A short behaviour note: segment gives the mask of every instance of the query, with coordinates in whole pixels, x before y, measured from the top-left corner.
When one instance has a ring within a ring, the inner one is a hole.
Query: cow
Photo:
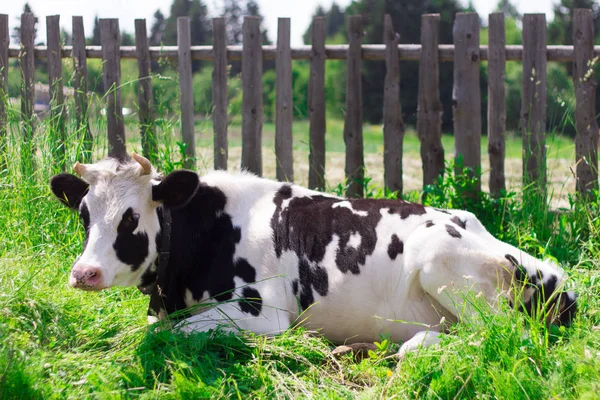
[[[133,152],[131,158],[109,158],[94,164],[75,164],[75,174],[58,174],[50,180],[51,191],[62,203],[79,212],[85,231],[84,251],[72,265],[69,281],[71,287],[94,292],[115,286],[137,286],[143,293],[151,294],[149,310],[155,317],[174,321],[183,332],[208,331],[212,329],[245,330],[261,334],[277,334],[299,323],[326,336],[333,343],[374,342],[386,333],[394,341],[403,342],[400,353],[439,342],[440,334],[469,310],[464,293],[477,294],[498,310],[502,301],[531,314],[545,309],[548,322],[569,326],[576,313],[576,294],[565,289],[565,274],[554,262],[539,260],[493,237],[472,213],[459,210],[443,210],[401,200],[381,199],[348,199],[304,188],[297,185],[265,179],[246,172],[212,171],[201,177],[193,171],[178,170],[162,177],[147,159]]]

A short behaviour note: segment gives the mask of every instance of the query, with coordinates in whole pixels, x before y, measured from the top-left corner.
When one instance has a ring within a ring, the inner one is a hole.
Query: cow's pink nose
[[[103,288],[102,283],[102,272],[100,268],[83,264],[78,264],[73,267],[71,272],[70,285],[75,288],[86,290],[99,290]]]

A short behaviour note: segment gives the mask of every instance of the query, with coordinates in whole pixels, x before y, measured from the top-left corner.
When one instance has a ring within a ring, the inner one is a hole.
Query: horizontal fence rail
[[[546,45],[547,61],[569,62],[574,60],[575,54],[574,46],[566,45]],[[419,44],[398,44],[398,56],[401,61],[420,61],[422,46]],[[362,60],[386,60],[386,46],[377,44],[363,44],[361,55]],[[149,46],[150,59],[178,59],[178,46]],[[346,43],[339,45],[325,45],[325,58],[329,60],[346,60],[349,47]],[[212,46],[191,46],[190,50],[192,60],[215,61],[215,56]],[[293,60],[312,60],[312,46],[304,46],[291,47],[291,56]],[[522,45],[505,45],[506,61],[522,61],[524,51]],[[455,45],[442,44],[438,46],[440,61],[451,62],[455,60]],[[242,60],[243,46],[238,45],[227,46],[227,60],[236,61]],[[120,59],[137,59],[137,51],[135,46],[120,46]],[[276,60],[277,52],[277,47],[273,45],[262,45],[263,60]],[[102,46],[86,46],[86,52],[87,58],[102,58]],[[49,57],[47,46],[35,46],[34,51],[35,58],[45,59]],[[488,45],[479,45],[479,59],[487,62],[489,52]],[[21,47],[12,45],[9,49],[9,58],[17,58]],[[64,46],[61,52],[62,58],[70,58],[72,54],[72,46]],[[600,45],[594,47],[594,57],[600,57]]]
[[[387,189],[402,191],[402,142],[404,131],[399,93],[402,81],[400,61],[419,61],[417,132],[420,141],[424,186],[435,183],[444,170],[444,150],[441,139],[440,62],[454,62],[453,109],[456,173],[464,173],[461,167],[468,167],[477,179],[466,194],[476,196],[480,190],[481,157],[480,62],[488,61],[488,153],[490,157],[490,193],[500,195],[506,186],[504,170],[505,155],[506,99],[505,77],[506,61],[521,61],[523,66],[523,85],[520,125],[523,141],[523,178],[525,185],[546,193],[546,69],[548,61],[573,63],[573,77],[576,96],[576,146],[575,153],[577,192],[589,196],[598,186],[598,126],[595,113],[596,82],[592,66],[600,55],[600,46],[594,46],[593,16],[590,9],[575,9],[572,46],[546,46],[546,17],[542,14],[525,14],[522,45],[507,45],[503,13],[489,14],[489,45],[479,45],[479,19],[476,13],[458,13],[453,26],[454,45],[440,43],[440,14],[426,14],[421,17],[420,44],[400,44],[389,16],[385,16],[384,44],[364,44],[364,20],[359,16],[350,16],[347,21],[349,44],[325,45],[325,19],[316,16],[311,27],[312,45],[291,47],[289,36],[291,20],[279,18],[277,45],[261,46],[260,18],[244,17],[243,45],[227,46],[225,19],[213,19],[213,46],[191,46],[189,17],[178,18],[178,46],[148,46],[145,20],[136,20],[136,46],[119,46],[120,30],[116,19],[100,19],[102,46],[85,46],[82,17],[73,17],[73,46],[61,46],[57,32],[59,16],[49,16],[47,46],[34,46],[35,22],[33,14],[26,13],[21,16],[20,46],[8,45],[7,15],[0,15],[0,68],[0,87],[0,94],[6,93],[8,58],[18,58],[21,77],[22,154],[36,150],[28,147],[33,137],[34,59],[48,59],[52,93],[61,92],[60,57],[74,62],[75,118],[83,133],[83,153],[85,161],[91,158],[91,136],[87,111],[86,59],[102,59],[108,133],[109,155],[126,158],[120,85],[121,59],[137,59],[139,69],[139,99],[138,110],[144,155],[152,154],[156,144],[153,129],[156,113],[152,98],[151,60],[165,59],[177,61],[180,89],[181,133],[185,151],[184,167],[192,168],[196,165],[191,62],[198,60],[212,61],[213,75],[212,89],[215,168],[226,169],[228,153],[227,131],[228,117],[227,81],[228,61],[242,61],[242,167],[261,175],[262,171],[263,90],[262,85],[263,61],[275,61],[277,74],[276,91],[276,138],[277,180],[293,180],[293,108],[291,60],[310,60],[310,79],[308,84],[309,154],[308,182],[311,188],[325,189],[325,65],[327,60],[346,60],[346,113],[344,127],[348,196],[363,196],[364,177],[362,60],[385,60],[383,113],[385,122],[382,131],[384,178]],[[63,124],[64,97],[56,94],[51,100],[55,119]],[[8,126],[7,113],[0,102],[0,142]],[[62,148],[55,161],[57,169],[63,169]]]

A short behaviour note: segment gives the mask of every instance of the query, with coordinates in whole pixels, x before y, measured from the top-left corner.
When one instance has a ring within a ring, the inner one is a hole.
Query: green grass
[[[252,335],[237,336],[218,333],[204,333],[185,337],[168,329],[157,330],[146,325],[147,298],[133,288],[116,288],[98,293],[87,293],[67,287],[69,267],[82,249],[84,234],[77,217],[52,198],[47,182],[53,173],[52,146],[45,139],[53,127],[47,120],[36,129],[36,152],[33,158],[19,150],[18,115],[12,115],[4,168],[0,173],[0,399],[53,398],[240,398],[424,398],[428,399],[477,398],[530,399],[551,398],[598,398],[600,386],[600,204],[573,201],[569,213],[553,213],[546,206],[512,193],[497,201],[484,195],[478,203],[471,203],[461,194],[466,182],[448,173],[438,188],[429,188],[427,202],[435,206],[467,208],[475,212],[494,235],[537,256],[554,257],[566,268],[580,295],[580,315],[571,329],[548,329],[542,324],[509,309],[493,315],[485,306],[473,300],[480,311],[468,322],[456,324],[440,345],[411,354],[402,363],[380,356],[356,362],[349,356],[336,361],[330,354],[333,347],[326,339],[300,328],[272,338]],[[171,132],[177,123],[166,120],[159,125],[162,138],[161,169],[177,168],[179,151]],[[378,152],[380,127],[365,127],[365,149]],[[70,125],[71,135],[65,162],[69,166],[78,158],[78,132]],[[329,148],[340,146],[341,123],[331,123]],[[307,140],[306,122],[295,123],[295,136]],[[506,153],[520,155],[518,139],[510,139]],[[404,149],[418,153],[417,140],[409,134]],[[104,149],[102,135],[96,135],[96,147]],[[92,127],[98,132],[106,128],[101,121]],[[555,142],[567,147],[573,143],[559,138]],[[451,138],[444,136],[444,146],[451,146]],[[377,191],[367,190],[368,195],[379,196]],[[273,132],[272,125],[266,125],[265,132]],[[406,195],[416,200],[417,192]]]

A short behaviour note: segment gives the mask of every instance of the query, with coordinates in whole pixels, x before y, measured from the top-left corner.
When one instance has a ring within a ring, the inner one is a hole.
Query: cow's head
[[[95,164],[75,164],[74,168],[79,177],[69,174],[60,174],[53,177],[50,183],[53,193],[62,203],[79,212],[86,234],[84,250],[73,265],[69,282],[72,287],[87,290],[99,290],[114,286],[138,286],[141,290],[156,280],[155,262],[157,258],[161,227],[159,215],[163,206],[173,208],[185,205],[195,192],[199,183],[198,174],[188,171],[176,171],[162,178],[145,158],[132,152],[132,160],[122,161],[114,159],[107,159]]]

